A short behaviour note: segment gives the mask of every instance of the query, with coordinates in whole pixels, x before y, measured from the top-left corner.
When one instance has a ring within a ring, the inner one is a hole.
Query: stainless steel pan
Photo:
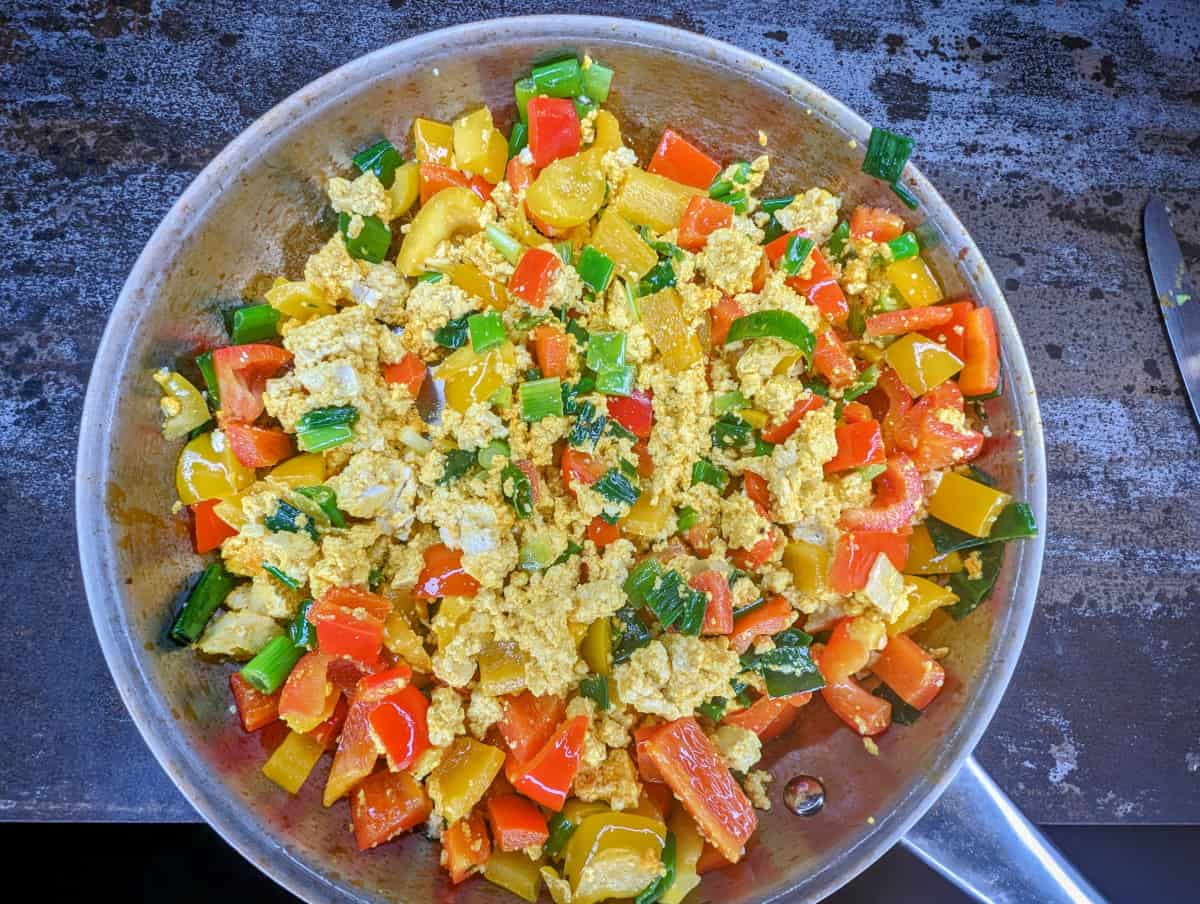
[[[172,598],[200,563],[190,550],[185,519],[172,513],[174,447],[161,440],[153,370],[222,336],[212,299],[261,293],[268,274],[293,273],[329,231],[318,222],[324,178],[346,169],[350,152],[382,133],[403,137],[416,114],[445,120],[482,101],[511,113],[511,82],[534,54],[558,46],[590,51],[618,71],[614,107],[643,158],[663,124],[676,123],[728,158],[758,154],[757,130],[767,131],[773,158],[769,187],[824,185],[856,202],[895,203],[887,188],[859,172],[869,125],[835,99],[790,71],[726,44],[659,25],[595,17],[546,16],[481,22],[423,35],[360,58],[301,90],[254,123],[201,173],[164,219],[138,260],[113,311],[94,365],[82,423],[77,472],[77,523],[81,559],[95,626],[117,686],[150,748],[176,784],[209,823],[259,868],[308,901],[502,900],[506,894],[479,880],[450,893],[429,844],[416,835],[362,856],[354,849],[343,804],[327,811],[318,804],[323,775],[315,775],[298,799],[288,799],[257,772],[264,756],[255,737],[243,735],[230,712],[225,672],[163,641]],[[917,726],[888,731],[875,759],[819,705],[807,709],[795,734],[771,744],[768,760],[777,778],[757,843],[739,866],[709,877],[694,896],[699,901],[816,900],[837,889],[900,840],[960,885],[994,901],[1087,900],[1092,894],[969,758],[1009,683],[1035,604],[1044,537],[1011,546],[992,602],[945,631],[951,685]],[[1000,332],[1008,393],[989,405],[995,441],[984,465],[1046,525],[1046,479],[1041,419],[1024,349],[999,287],[959,220],[912,164],[904,178],[921,203],[919,215],[940,238],[934,266],[950,293],[969,291],[994,310]],[[798,818],[779,802],[783,783],[797,772],[820,776],[827,788],[827,805],[815,818]]]

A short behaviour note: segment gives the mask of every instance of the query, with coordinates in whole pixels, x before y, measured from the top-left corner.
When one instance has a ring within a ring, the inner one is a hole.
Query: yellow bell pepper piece
[[[416,118],[413,123],[413,137],[417,161],[452,166],[454,146],[454,130],[452,126],[422,118]]]
[[[621,148],[623,144],[619,122],[612,113],[601,108],[597,113],[594,123],[595,136],[591,148],[598,150],[601,154]]]
[[[292,731],[275,750],[262,768],[262,773],[273,782],[291,794],[296,795],[325,751],[323,745],[312,737]]]
[[[761,429],[767,425],[769,419],[766,413],[750,408],[745,408],[738,411],[739,417],[753,428]]]
[[[599,210],[605,201],[606,184],[597,153],[585,151],[573,156],[556,160],[540,172],[526,192],[526,204],[533,215],[553,227],[561,229],[576,227],[589,221]]]
[[[911,575],[950,574],[962,571],[964,566],[961,555],[956,551],[942,554],[938,554],[935,549],[927,527],[923,524],[915,527],[909,541],[909,550],[904,572]]]
[[[937,489],[929,501],[929,514],[976,537],[988,537],[997,517],[1012,500],[1012,496],[955,472],[948,472],[943,477]]]
[[[857,356],[861,358],[869,364],[874,364],[883,358],[884,350],[868,342],[862,342],[857,344],[854,351]]]
[[[487,309],[504,310],[509,305],[509,296],[505,286],[486,276],[474,265],[462,261],[443,265],[440,269],[450,280],[454,284],[466,292],[483,300]]]
[[[396,169],[393,184],[389,190],[393,217],[398,217],[407,213],[416,202],[419,196],[420,179],[419,174],[419,163],[415,161],[409,161]]]
[[[910,333],[890,345],[885,352],[883,357],[914,396],[922,395],[956,374],[963,368],[963,362],[947,350],[945,346],[918,333]]]
[[[435,371],[435,376],[443,380],[447,404],[459,412],[465,412],[472,404],[490,399],[505,383],[504,373],[515,364],[515,353],[512,343],[507,343],[489,350],[482,356],[475,353],[468,345],[457,350],[445,359]]]
[[[232,497],[250,485],[255,480],[255,470],[241,464],[218,430],[196,436],[184,446],[177,461],[175,476],[177,492],[181,501],[187,505],[210,499]]]
[[[587,817],[601,813],[608,813],[610,808],[601,802],[595,801],[587,802],[571,797],[564,805],[562,812],[563,817],[572,825],[578,827]]]
[[[703,350],[695,331],[684,320],[682,312],[682,300],[675,288],[670,287],[639,299],[638,303],[642,322],[652,342],[660,353],[667,368],[676,373],[684,371],[703,358]]]
[[[628,222],[610,206],[603,212],[591,238],[591,244],[613,261],[618,274],[634,281],[640,281],[657,263],[657,254]]]
[[[178,373],[163,368],[153,373],[153,378],[164,392],[159,404],[164,417],[162,432],[165,439],[171,441],[183,438],[192,430],[208,422],[211,418],[207,404],[199,390],[189,381]]]
[[[439,649],[444,650],[454,638],[459,626],[470,614],[472,607],[470,598],[458,596],[448,596],[442,600],[432,624],[433,633]]]
[[[426,786],[436,808],[450,825],[469,815],[471,810],[482,798],[503,765],[506,756],[501,750],[466,736],[459,736],[446,751],[438,765],[429,775]]]
[[[420,637],[402,613],[392,612],[385,621],[383,637],[384,646],[393,654],[399,656],[416,671],[428,674],[432,672],[432,662]]]
[[[642,816],[617,812],[607,812],[586,817],[568,841],[565,851],[564,874],[572,885],[572,904],[591,904],[611,898],[633,898],[659,875],[666,828],[662,822]]]
[[[323,454],[317,453],[301,453],[290,458],[275,467],[269,472],[268,477],[293,489],[300,487],[321,485],[327,476]]]
[[[525,671],[522,653],[515,641],[491,641],[479,654],[477,659],[479,668],[479,689],[484,693],[494,697],[506,694],[519,693],[525,686]]]
[[[699,885],[701,881],[696,869],[705,841],[694,821],[681,806],[675,806],[669,821],[670,830],[676,838],[675,878],[673,883],[663,894],[659,901],[663,904],[681,904],[690,891]]]
[[[645,539],[652,539],[663,535],[669,524],[674,525],[674,512],[667,494],[662,494],[657,504],[651,504],[651,493],[644,492],[635,502],[621,522],[623,532]]]
[[[451,186],[438,192],[422,207],[412,221],[410,231],[405,237],[397,257],[397,267],[403,275],[412,277],[421,274],[424,263],[440,243],[459,233],[474,233],[480,230],[479,216],[483,206],[482,200],[468,189],[457,186]]]
[[[321,288],[305,281],[290,281],[283,278],[277,278],[264,297],[269,304],[284,315],[300,320],[305,320],[318,316],[325,316],[336,312],[336,305],[329,300]]]
[[[656,174],[651,174],[637,168],[631,169],[614,203],[617,212],[637,225],[644,225],[659,233],[663,233],[678,227],[684,212],[692,197],[703,193],[698,189],[679,183]]]
[[[907,592],[908,606],[894,621],[886,626],[888,637],[912,631],[928,620],[936,609],[956,603],[959,597],[951,590],[925,578],[905,574],[903,581]]]
[[[533,861],[521,851],[504,851],[494,847],[482,870],[485,879],[529,902],[537,902],[541,884],[541,860]]]
[[[452,127],[454,155],[458,168],[466,172],[479,175],[493,184],[503,180],[507,159],[507,143],[502,135],[495,129],[491,112],[486,106],[456,119]]]
[[[919,255],[890,263],[886,270],[886,275],[889,281],[910,308],[927,306],[940,302],[944,296],[941,289],[926,263]]]
[[[783,555],[783,565],[792,573],[794,586],[802,593],[815,594],[825,589],[826,578],[829,562],[829,552],[824,547],[804,541],[793,541],[786,544]]]
[[[594,621],[588,628],[583,643],[581,652],[591,671],[599,675],[610,675],[612,666],[611,657],[611,621],[607,618],[601,618]]]

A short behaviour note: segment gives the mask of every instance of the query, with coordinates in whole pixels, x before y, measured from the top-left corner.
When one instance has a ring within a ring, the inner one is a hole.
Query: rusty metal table
[[[1151,190],[1173,205],[1184,252],[1200,282],[1200,16],[1187,0],[1116,5],[978,2],[952,4],[644,2],[591,4],[587,12],[650,18],[723,38],[791,67],[869,118],[916,138],[916,160],[965,221],[1005,289],[1026,343],[1043,405],[1051,476],[1049,540],[1039,608],[1015,681],[978,754],[998,781],[1035,821],[1054,823],[1200,823],[1200,517],[1195,502],[1200,446],[1155,307],[1140,236],[1140,207]],[[472,18],[554,10],[551,3],[376,2],[264,4],[90,0],[73,5],[0,3],[0,404],[0,514],[7,538],[0,578],[0,680],[6,715],[0,723],[0,820],[195,820],[196,816],[154,762],[122,708],[93,636],[76,560],[71,499],[77,424],[94,348],[126,274],[157,222],[195,173],[250,121],[300,86],[353,57],[411,34]]]

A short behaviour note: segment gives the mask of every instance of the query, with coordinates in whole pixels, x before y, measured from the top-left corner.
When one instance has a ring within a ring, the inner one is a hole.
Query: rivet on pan
[[[795,814],[806,817],[816,815],[823,807],[825,800],[825,790],[821,782],[812,776],[804,775],[797,775],[790,780],[785,787],[783,797],[785,805]]]

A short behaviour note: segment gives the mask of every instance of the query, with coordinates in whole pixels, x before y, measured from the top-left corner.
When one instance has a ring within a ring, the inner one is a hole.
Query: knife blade
[[[1144,212],[1144,227],[1146,246],[1155,291],[1185,388],[1195,416],[1200,422],[1200,301],[1189,277],[1178,242],[1171,225],[1168,212],[1161,200],[1152,196],[1147,203]]]

